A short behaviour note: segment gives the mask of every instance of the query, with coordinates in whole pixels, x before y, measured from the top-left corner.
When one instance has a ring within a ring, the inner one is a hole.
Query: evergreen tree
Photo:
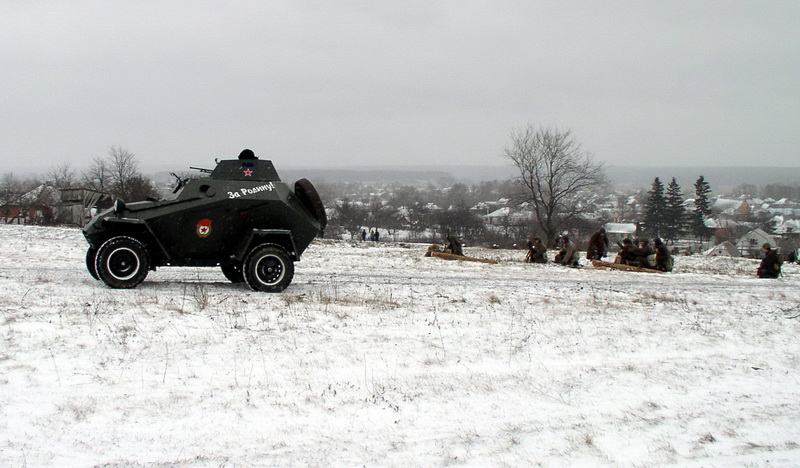
[[[710,185],[701,174],[694,184],[695,190],[695,196],[694,203],[695,207],[692,213],[690,226],[692,234],[701,240],[710,238],[711,234],[711,230],[705,225],[705,221],[712,213],[708,196],[711,191]]]
[[[680,186],[674,177],[673,177],[667,188],[665,204],[666,208],[664,228],[662,234],[666,240],[673,241],[686,231],[686,228],[688,219],[683,205],[684,201]]]
[[[667,209],[663,184],[657,176],[653,182],[651,189],[648,193],[648,197],[645,203],[645,211],[644,216],[645,230],[648,235],[657,236],[664,230],[665,225],[666,207]]]

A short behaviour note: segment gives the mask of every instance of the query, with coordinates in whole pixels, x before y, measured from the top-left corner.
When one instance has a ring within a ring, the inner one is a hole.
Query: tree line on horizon
[[[709,197],[711,190],[710,185],[701,174],[694,183],[695,195],[693,202],[694,208],[690,212],[686,208],[681,187],[673,176],[666,189],[660,179],[656,177],[653,182],[644,206],[643,220],[644,234],[654,237],[659,237],[668,242],[673,242],[686,234],[691,234],[702,241],[711,237],[713,231],[706,226],[706,221],[712,214],[711,204]]]
[[[485,181],[469,186],[460,182],[438,187],[429,182],[425,187],[395,184],[379,186],[349,182],[337,184],[320,183],[317,188],[327,207],[333,211],[332,228],[337,226],[355,238],[365,229],[384,229],[391,235],[403,229],[415,237],[434,227],[440,237],[452,234],[474,241],[493,242],[516,240],[521,241],[533,235],[541,235],[551,246],[564,230],[582,233],[600,228],[585,216],[591,212],[591,196],[611,191],[602,164],[596,163],[574,138],[570,130],[529,126],[511,133],[510,143],[504,149],[504,155],[519,171],[519,177],[500,181]],[[712,235],[704,222],[711,214],[709,195],[712,189],[702,174],[695,183],[694,209],[687,212],[680,186],[674,176],[666,188],[658,177],[642,200],[643,213],[628,212],[631,221],[642,225],[645,234],[672,241],[687,233],[704,240]],[[81,187],[99,191],[129,202],[159,197],[159,192],[152,180],[140,172],[134,154],[118,146],[111,147],[107,156],[94,158],[88,170],[79,174],[67,163],[51,168],[46,179],[57,188]],[[533,223],[502,226],[501,232],[485,229],[483,218],[472,209],[477,203],[507,198],[510,206],[524,204],[533,213]],[[0,203],[9,203],[41,182],[37,180],[21,181],[6,173],[0,181]],[[775,195],[800,193],[800,187],[771,184],[761,190]],[[756,191],[755,186],[743,184],[735,189],[743,193]],[[396,208],[405,209],[402,218]],[[431,205],[438,205],[442,210],[433,209]]]
[[[158,197],[159,193],[152,179],[140,172],[138,168],[138,162],[133,153],[118,146],[112,146],[105,157],[95,157],[87,170],[79,174],[68,162],[51,168],[47,173],[44,181],[37,178],[23,179],[18,179],[11,173],[4,174],[0,182],[0,200],[4,203],[13,203],[25,194],[39,186],[46,183],[58,189],[77,188],[83,188],[109,194],[113,198],[131,202],[144,200]]]

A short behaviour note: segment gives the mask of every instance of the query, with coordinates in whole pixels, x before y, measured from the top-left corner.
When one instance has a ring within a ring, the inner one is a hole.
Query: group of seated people
[[[648,239],[637,239],[636,242],[628,238],[621,243],[617,243],[621,249],[614,262],[632,266],[654,269],[667,272],[673,269],[673,258],[665,243],[659,238],[654,238],[652,247]],[[558,251],[553,259],[554,263],[569,266],[579,266],[579,252],[577,246],[566,234],[557,239],[555,247]],[[590,239],[587,255],[587,260],[599,260],[606,255],[606,247],[608,243],[605,233],[602,229]],[[531,263],[547,263],[547,250],[539,237],[534,237],[527,243],[528,251],[525,261]]]
[[[668,272],[673,270],[673,256],[661,238],[654,238],[651,244],[647,238],[635,239],[626,238],[621,242],[616,242],[620,249],[614,263]],[[776,278],[780,276],[783,259],[777,251],[769,243],[762,245],[763,257],[757,271],[757,276],[761,278]],[[574,242],[566,234],[557,238],[554,248],[559,250],[553,259],[554,263],[569,266],[579,266],[579,252]],[[586,256],[587,260],[600,260],[606,256],[608,243],[605,230],[601,229],[589,239]],[[547,263],[547,250],[540,237],[533,237],[527,244],[528,252],[525,261],[529,263]],[[792,262],[797,259],[793,255]]]
[[[629,238],[625,238],[622,243],[617,242],[620,250],[615,262],[638,267],[654,269],[662,271],[671,271],[673,267],[673,260],[668,248],[660,238],[654,238],[652,247],[648,239],[639,239],[637,243]]]

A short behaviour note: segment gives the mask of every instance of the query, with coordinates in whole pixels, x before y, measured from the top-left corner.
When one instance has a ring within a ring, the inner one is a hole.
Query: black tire
[[[295,182],[295,194],[309,211],[318,221],[320,224],[320,228],[323,232],[327,224],[327,215],[324,206],[318,193],[312,183],[304,178]]]
[[[239,283],[244,282],[244,275],[241,263],[235,262],[224,262],[220,264],[220,266],[223,274],[230,282],[235,283]]]
[[[148,273],[150,265],[150,260],[146,250],[142,243],[132,237],[118,236],[110,239],[100,246],[96,254],[95,269],[98,276],[106,285],[113,288],[124,289],[134,288],[144,280]]]
[[[281,292],[290,284],[293,278],[294,270],[293,262],[284,250],[274,246],[265,244],[254,248],[248,255],[244,262],[243,269],[245,281],[254,291],[271,292]]]
[[[97,274],[95,263],[96,261],[97,249],[93,247],[89,247],[86,254],[86,265],[87,269],[92,277],[96,280],[100,279]]]

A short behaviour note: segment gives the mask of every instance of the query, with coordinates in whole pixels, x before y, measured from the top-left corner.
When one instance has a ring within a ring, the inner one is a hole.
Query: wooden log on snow
[[[662,271],[654,269],[634,266],[619,263],[615,263],[607,262],[599,260],[592,260],[593,266],[597,269],[614,269],[618,270],[638,272],[655,273],[663,273]]]
[[[499,261],[488,259],[484,259],[467,256],[456,255],[454,254],[437,251],[429,250],[426,254],[426,256],[436,257],[448,260],[452,260],[469,261],[486,263],[493,264],[497,264]]]

